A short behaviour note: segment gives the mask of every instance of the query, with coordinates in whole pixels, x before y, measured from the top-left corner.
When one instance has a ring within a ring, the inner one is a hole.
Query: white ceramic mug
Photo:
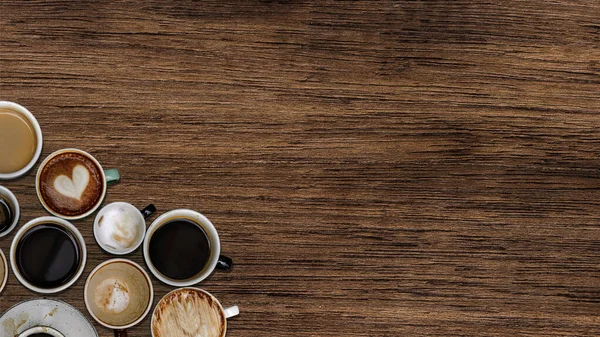
[[[232,266],[232,260],[228,257],[220,255],[221,249],[219,237],[217,231],[212,223],[205,216],[198,212],[187,209],[175,209],[167,212],[155,219],[148,229],[144,240],[143,249],[145,261],[151,273],[161,281],[172,286],[183,287],[193,285],[205,279],[217,268],[223,270],[230,270]],[[210,249],[210,257],[200,272],[189,278],[181,280],[167,277],[157,270],[150,257],[150,243],[153,236],[158,229],[167,224],[173,221],[182,219],[191,221],[202,228],[208,238]]]
[[[87,258],[87,254],[85,242],[83,236],[75,226],[69,222],[63,219],[56,217],[46,216],[33,219],[21,227],[15,235],[10,248],[10,262],[12,270],[19,282],[27,288],[35,292],[43,294],[53,294],[65,290],[75,283],[84,271]],[[79,255],[79,263],[74,275],[65,283],[53,288],[42,288],[30,283],[21,273],[20,269],[17,262],[17,249],[20,242],[23,237],[30,229],[43,224],[57,225],[70,233],[77,242]]]
[[[151,333],[152,337],[181,336],[185,335],[196,336],[210,336],[225,337],[229,318],[236,316],[240,313],[238,306],[233,306],[225,308],[222,305],[213,295],[206,291],[198,288],[187,287],[173,290],[164,296],[155,307],[152,317],[151,326]]]
[[[35,334],[45,334],[49,335],[53,337],[65,337],[63,334],[56,330],[50,327],[38,326],[39,327],[34,327],[26,330],[17,336],[20,337],[26,337],[31,336]]]
[[[36,190],[38,198],[43,207],[50,213],[55,216],[70,220],[75,220],[84,218],[90,215],[98,209],[102,203],[106,195],[107,189],[107,184],[115,183],[120,180],[120,175],[117,169],[103,169],[98,160],[89,153],[79,149],[71,148],[66,148],[54,152],[44,159],[44,161],[39,166],[36,177]],[[65,153],[73,153],[81,155],[91,160],[98,169],[102,179],[102,190],[97,202],[93,207],[84,213],[72,216],[61,214],[49,207],[42,196],[40,184],[41,185],[40,179],[43,171],[48,162],[54,158]]]
[[[91,316],[100,324],[114,331],[115,337],[126,337],[128,329],[140,323],[150,311],[154,298],[154,290],[151,279],[142,267],[131,260],[116,258],[104,262],[97,266],[89,275],[84,288],[84,299],[86,307]],[[106,316],[103,321],[102,315]],[[138,303],[134,301],[143,301]]]
[[[97,214],[95,218],[93,228],[95,240],[102,249],[110,254],[119,255],[126,255],[136,250],[143,242],[146,231],[146,219],[156,211],[155,205],[151,204],[140,210],[128,203],[124,202],[113,202],[103,207]]]
[[[37,140],[35,151],[33,156],[29,163],[24,167],[17,171],[9,173],[0,173],[0,180],[8,180],[17,178],[22,176],[28,172],[35,164],[39,158],[42,151],[43,143],[42,133],[40,126],[38,122],[32,113],[24,107],[16,103],[7,101],[0,101],[0,109],[7,109],[18,113],[27,119],[34,130],[36,135],[36,142]]]
[[[0,186],[0,196],[10,204],[8,205],[13,213],[13,221],[6,230],[0,232],[0,237],[8,235],[16,226],[18,222],[20,215],[20,209],[18,201],[14,194],[7,188]]]

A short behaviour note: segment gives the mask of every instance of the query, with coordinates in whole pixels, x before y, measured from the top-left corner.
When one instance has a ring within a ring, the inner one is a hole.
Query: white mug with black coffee
[[[47,294],[57,293],[66,289],[76,282],[83,272],[86,264],[87,254],[84,238],[76,227],[66,220],[56,217],[47,216],[33,219],[21,227],[15,235],[10,248],[10,262],[12,270],[19,282],[29,289],[38,293]]]
[[[36,178],[36,190],[40,201],[43,207],[54,216],[70,220],[81,219],[93,213],[101,204],[106,194],[107,184],[116,183],[121,179],[117,169],[110,169],[104,170],[98,161],[90,154],[79,149],[69,148],[57,151],[51,154],[43,161],[38,170]]]
[[[220,255],[221,250],[219,236],[213,224],[203,215],[195,211],[186,209],[177,209],[165,213],[158,217],[148,228],[143,247],[145,261],[151,273],[164,283],[180,287],[193,285],[207,278],[215,269],[230,270],[232,266],[232,260],[226,256]]]

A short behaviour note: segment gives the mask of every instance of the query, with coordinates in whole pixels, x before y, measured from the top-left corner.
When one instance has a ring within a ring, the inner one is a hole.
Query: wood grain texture
[[[105,202],[126,201],[142,207],[153,201],[161,212],[175,208],[192,208],[205,214],[219,230],[224,253],[235,259],[232,273],[217,273],[199,285],[217,296],[224,305],[239,304],[242,314],[230,321],[227,336],[600,336],[600,2],[565,0],[546,1],[256,1],[0,1],[0,98],[25,105],[37,116],[45,136],[43,156],[63,147],[78,147],[93,153],[105,167],[119,167],[123,181],[110,189]],[[70,290],[52,297],[65,300],[85,312],[82,296],[84,280],[95,265],[110,257],[95,244],[91,218],[76,222],[89,246],[89,260],[83,278]],[[35,197],[34,172],[19,180],[1,183],[14,191],[24,207],[21,223],[46,214]],[[0,311],[37,295],[25,290],[11,274],[7,288],[0,297]],[[150,336],[148,318],[130,332],[130,336]],[[156,281],[156,302],[172,288]],[[13,235],[0,239],[0,248],[7,253]],[[101,337],[110,337],[112,332],[96,324]],[[129,258],[143,264],[139,249]]]

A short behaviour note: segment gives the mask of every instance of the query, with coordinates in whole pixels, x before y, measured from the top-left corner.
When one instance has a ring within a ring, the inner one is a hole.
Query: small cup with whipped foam
[[[97,215],[94,222],[94,235],[97,242],[102,249],[111,254],[118,255],[124,255],[132,252],[138,248],[142,243],[144,239],[146,228],[146,224],[145,220],[156,211],[155,205],[151,204],[140,210],[128,203],[124,202],[114,202],[107,205],[100,210]]]

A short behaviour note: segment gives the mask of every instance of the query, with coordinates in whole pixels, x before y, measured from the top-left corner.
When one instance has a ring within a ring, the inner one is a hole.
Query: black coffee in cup
[[[25,232],[19,241],[16,250],[16,261],[19,271],[28,282],[35,286],[48,289],[58,287],[70,281],[76,275],[81,259],[81,249],[76,239],[72,233],[66,229],[56,224],[49,223],[38,225]]]
[[[195,276],[203,270],[210,258],[210,242],[206,233],[202,227],[193,221],[186,219],[177,219],[166,223],[156,230],[152,236],[149,245],[150,259],[157,270],[166,277],[177,280],[183,280],[191,278]]]
[[[11,225],[14,219],[14,217],[13,212],[9,203],[4,198],[0,197],[0,233],[8,229]]]
[[[53,337],[52,335],[45,333],[35,333],[31,335],[28,336],[31,337]]]

